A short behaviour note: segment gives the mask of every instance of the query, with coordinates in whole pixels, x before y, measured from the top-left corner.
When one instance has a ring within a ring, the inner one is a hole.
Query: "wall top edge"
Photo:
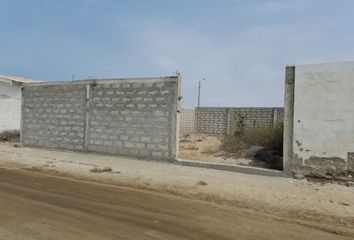
[[[207,109],[282,109],[285,107],[199,107],[200,110]],[[193,108],[198,109],[199,108],[198,107],[183,107],[182,105],[182,108]]]
[[[168,76],[166,77],[160,77],[138,78],[123,78],[101,79],[90,79],[84,80],[62,81],[43,82],[33,83],[29,83],[23,84],[23,87],[48,86],[54,86],[75,85],[90,85],[103,84],[124,83],[139,83],[144,82],[155,83],[168,82],[179,83],[179,82],[181,78],[177,76]]]
[[[315,66],[321,66],[338,65],[349,65],[354,66],[354,61],[343,61],[339,62],[329,62],[317,63],[313,63],[305,64],[307,63],[301,64],[295,64],[294,67],[303,67],[310,66],[308,67]]]

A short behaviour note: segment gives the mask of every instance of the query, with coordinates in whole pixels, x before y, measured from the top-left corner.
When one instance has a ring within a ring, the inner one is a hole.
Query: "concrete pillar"
[[[193,109],[193,128],[192,126],[193,130],[192,133],[197,133],[197,114],[196,116],[197,112],[195,106]]]
[[[273,108],[273,128],[277,126],[278,122],[278,108]]]
[[[171,129],[172,133],[171,134],[172,140],[171,138],[172,147],[174,144],[175,148],[170,150],[172,150],[171,156],[173,157],[169,160],[172,162],[176,160],[178,160],[180,131],[181,104],[180,100],[183,99],[179,96],[181,96],[181,84],[182,78],[178,74],[177,88],[177,92],[175,98],[176,98],[172,107],[173,107],[174,111],[171,113],[175,116],[171,116],[171,125],[172,123]]]
[[[24,93],[24,87],[21,87],[21,108],[20,112],[21,116],[20,121],[20,143],[21,145],[25,144],[23,142],[23,130],[24,114],[24,102],[25,98]]]
[[[228,135],[231,134],[231,108],[229,108],[226,110],[227,118],[226,116],[227,121],[226,124],[226,132]]]
[[[285,90],[284,113],[284,128],[283,151],[283,172],[288,175],[292,174],[293,149],[293,138],[294,116],[294,99],[295,77],[295,66],[286,66],[285,86]]]
[[[90,121],[91,103],[91,86],[92,85],[88,84],[86,86],[86,99],[85,97],[86,105],[85,122],[85,127],[84,144],[84,149],[87,150],[88,150],[89,142]]]
[[[199,109],[197,106],[195,109],[196,124],[196,133],[199,133],[200,131],[200,124],[199,120],[200,122],[199,118],[200,112],[199,113]]]

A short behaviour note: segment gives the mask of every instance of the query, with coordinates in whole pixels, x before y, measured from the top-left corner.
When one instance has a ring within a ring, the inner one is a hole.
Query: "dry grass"
[[[283,126],[276,126],[278,127],[259,128],[255,128],[245,129],[241,132],[236,132],[232,135],[226,135],[222,140],[223,145],[222,146],[223,149],[230,152],[238,152],[239,150],[243,150],[252,146],[260,146],[269,149],[277,150],[282,152],[283,146]]]
[[[0,132],[0,141],[9,142],[19,142],[20,138],[20,131],[18,130],[7,130]]]
[[[222,149],[226,152],[231,153],[238,157],[246,157],[255,159],[260,160],[266,163],[270,168],[282,170],[283,133],[283,128],[280,124],[280,126],[264,128],[246,128],[236,132],[232,135],[225,136],[222,140]]]

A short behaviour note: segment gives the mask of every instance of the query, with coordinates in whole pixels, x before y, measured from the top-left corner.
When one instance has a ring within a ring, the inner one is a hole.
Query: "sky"
[[[87,79],[90,75],[96,78],[147,77],[169,76],[178,71],[182,77],[182,106],[193,106],[197,105],[197,91],[198,81],[202,80],[201,106],[254,107],[264,107],[283,106],[285,66],[289,64],[303,64],[354,60],[354,0],[348,0],[103,0],[0,0],[0,73],[50,81],[78,79]]]

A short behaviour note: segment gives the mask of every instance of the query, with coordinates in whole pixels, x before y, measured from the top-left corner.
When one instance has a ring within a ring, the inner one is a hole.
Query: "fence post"
[[[226,128],[226,132],[228,135],[231,134],[231,108],[229,108],[225,111],[227,111],[227,117]]]

